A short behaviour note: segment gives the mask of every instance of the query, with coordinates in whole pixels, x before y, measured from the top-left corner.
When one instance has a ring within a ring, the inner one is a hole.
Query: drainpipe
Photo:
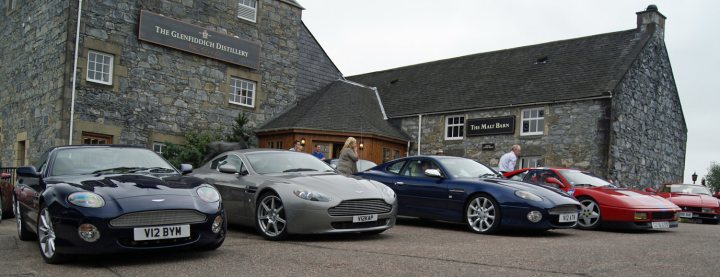
[[[82,11],[82,0],[78,0],[78,8],[77,23],[75,43],[74,63],[73,70],[71,101],[70,121],[69,130],[69,139],[67,144],[71,145],[73,141],[74,123],[74,115],[76,90],[77,68],[79,47],[80,27],[80,22]]]
[[[419,114],[418,117],[418,142],[417,151],[417,155],[421,155],[421,146],[422,122],[422,114]]]

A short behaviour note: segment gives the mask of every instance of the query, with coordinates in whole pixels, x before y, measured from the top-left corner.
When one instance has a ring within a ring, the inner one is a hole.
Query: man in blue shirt
[[[316,157],[321,160],[324,160],[324,155],[322,151],[321,153],[321,149],[320,145],[316,145],[315,149],[312,153],[312,155]]]

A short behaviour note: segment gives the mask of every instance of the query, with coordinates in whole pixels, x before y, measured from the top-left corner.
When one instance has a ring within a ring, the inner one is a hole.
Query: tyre
[[[586,197],[581,197],[577,199],[581,204],[581,212],[580,210],[577,226],[579,229],[590,230],[595,230],[600,227],[601,219],[601,212],[599,206],[596,201],[590,198]]]
[[[704,224],[716,224],[714,225],[720,224],[720,218],[716,219],[703,219],[702,222]]]
[[[479,194],[472,197],[470,201],[466,204],[465,211],[465,221],[470,230],[476,233],[487,234],[496,233],[500,228],[501,216],[502,216],[499,204],[490,195],[484,194]]]
[[[274,193],[270,192],[262,195],[256,205],[256,229],[265,239],[272,240],[284,240],[287,236],[287,218],[282,201],[279,196]]]
[[[51,215],[47,207],[43,204],[41,207],[38,217],[38,224],[37,228],[38,232],[38,245],[42,256],[46,263],[51,264],[56,264],[64,262],[67,257],[56,250],[58,250],[55,243],[56,239],[55,229],[54,228]]]
[[[23,241],[29,241],[35,238],[34,234],[27,230],[23,221],[23,217],[22,215],[20,206],[18,201],[13,196],[13,211],[15,215],[16,226],[18,234],[19,239]]]

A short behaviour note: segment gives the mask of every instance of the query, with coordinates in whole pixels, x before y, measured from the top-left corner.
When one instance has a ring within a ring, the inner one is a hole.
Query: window
[[[108,85],[112,85],[113,56],[113,55],[103,53],[94,51],[89,51],[88,54],[87,72],[87,76],[86,80],[89,81]]]
[[[27,141],[23,140],[17,142],[16,155],[16,166],[23,166],[27,164],[26,157],[26,142]]]
[[[162,155],[166,146],[164,143],[154,142],[153,145],[153,151],[161,155]]]
[[[282,142],[283,141],[269,141],[267,144],[267,148],[276,149],[283,149]]]
[[[82,135],[81,140],[82,144],[112,144],[112,138],[114,138],[110,135],[98,134],[96,133],[82,132]]]
[[[385,148],[383,148],[383,162],[386,162],[395,159],[400,158],[400,154],[399,150],[395,149]]]
[[[400,171],[405,163],[405,161],[403,160],[390,165],[387,167],[387,171],[397,174],[401,173],[400,172]]]
[[[232,77],[231,80],[231,92],[229,102],[235,104],[243,106],[253,107],[254,105],[255,88],[256,88],[255,82],[237,78]]]
[[[522,110],[521,116],[522,126],[521,135],[544,135],[544,108],[534,108],[532,109],[526,109]]]
[[[445,140],[453,140],[462,139],[464,135],[464,116],[450,116],[446,118],[446,129]]]
[[[257,12],[257,1],[255,0],[239,0],[238,5],[238,18],[239,18],[253,22],[256,22]]]
[[[541,157],[534,156],[536,157],[534,157],[520,157],[520,167],[518,168],[529,168],[538,167],[542,165],[540,163]]]

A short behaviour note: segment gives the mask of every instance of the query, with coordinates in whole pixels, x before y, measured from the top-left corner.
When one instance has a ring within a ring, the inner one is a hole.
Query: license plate
[[[190,237],[190,225],[178,225],[176,226],[164,226],[152,227],[134,228],[134,241],[155,240]]]
[[[691,218],[693,217],[693,213],[691,212],[678,212],[678,216],[680,217],[687,218]]]
[[[665,229],[670,228],[670,223],[667,221],[663,221],[659,222],[651,222],[652,228],[655,229]]]
[[[377,221],[378,217],[377,214],[373,214],[371,215],[365,215],[353,216],[353,223],[364,222],[368,222]]]
[[[578,214],[576,213],[570,213],[566,214],[560,214],[559,217],[559,222],[563,223],[564,222],[576,222],[577,220]]]

